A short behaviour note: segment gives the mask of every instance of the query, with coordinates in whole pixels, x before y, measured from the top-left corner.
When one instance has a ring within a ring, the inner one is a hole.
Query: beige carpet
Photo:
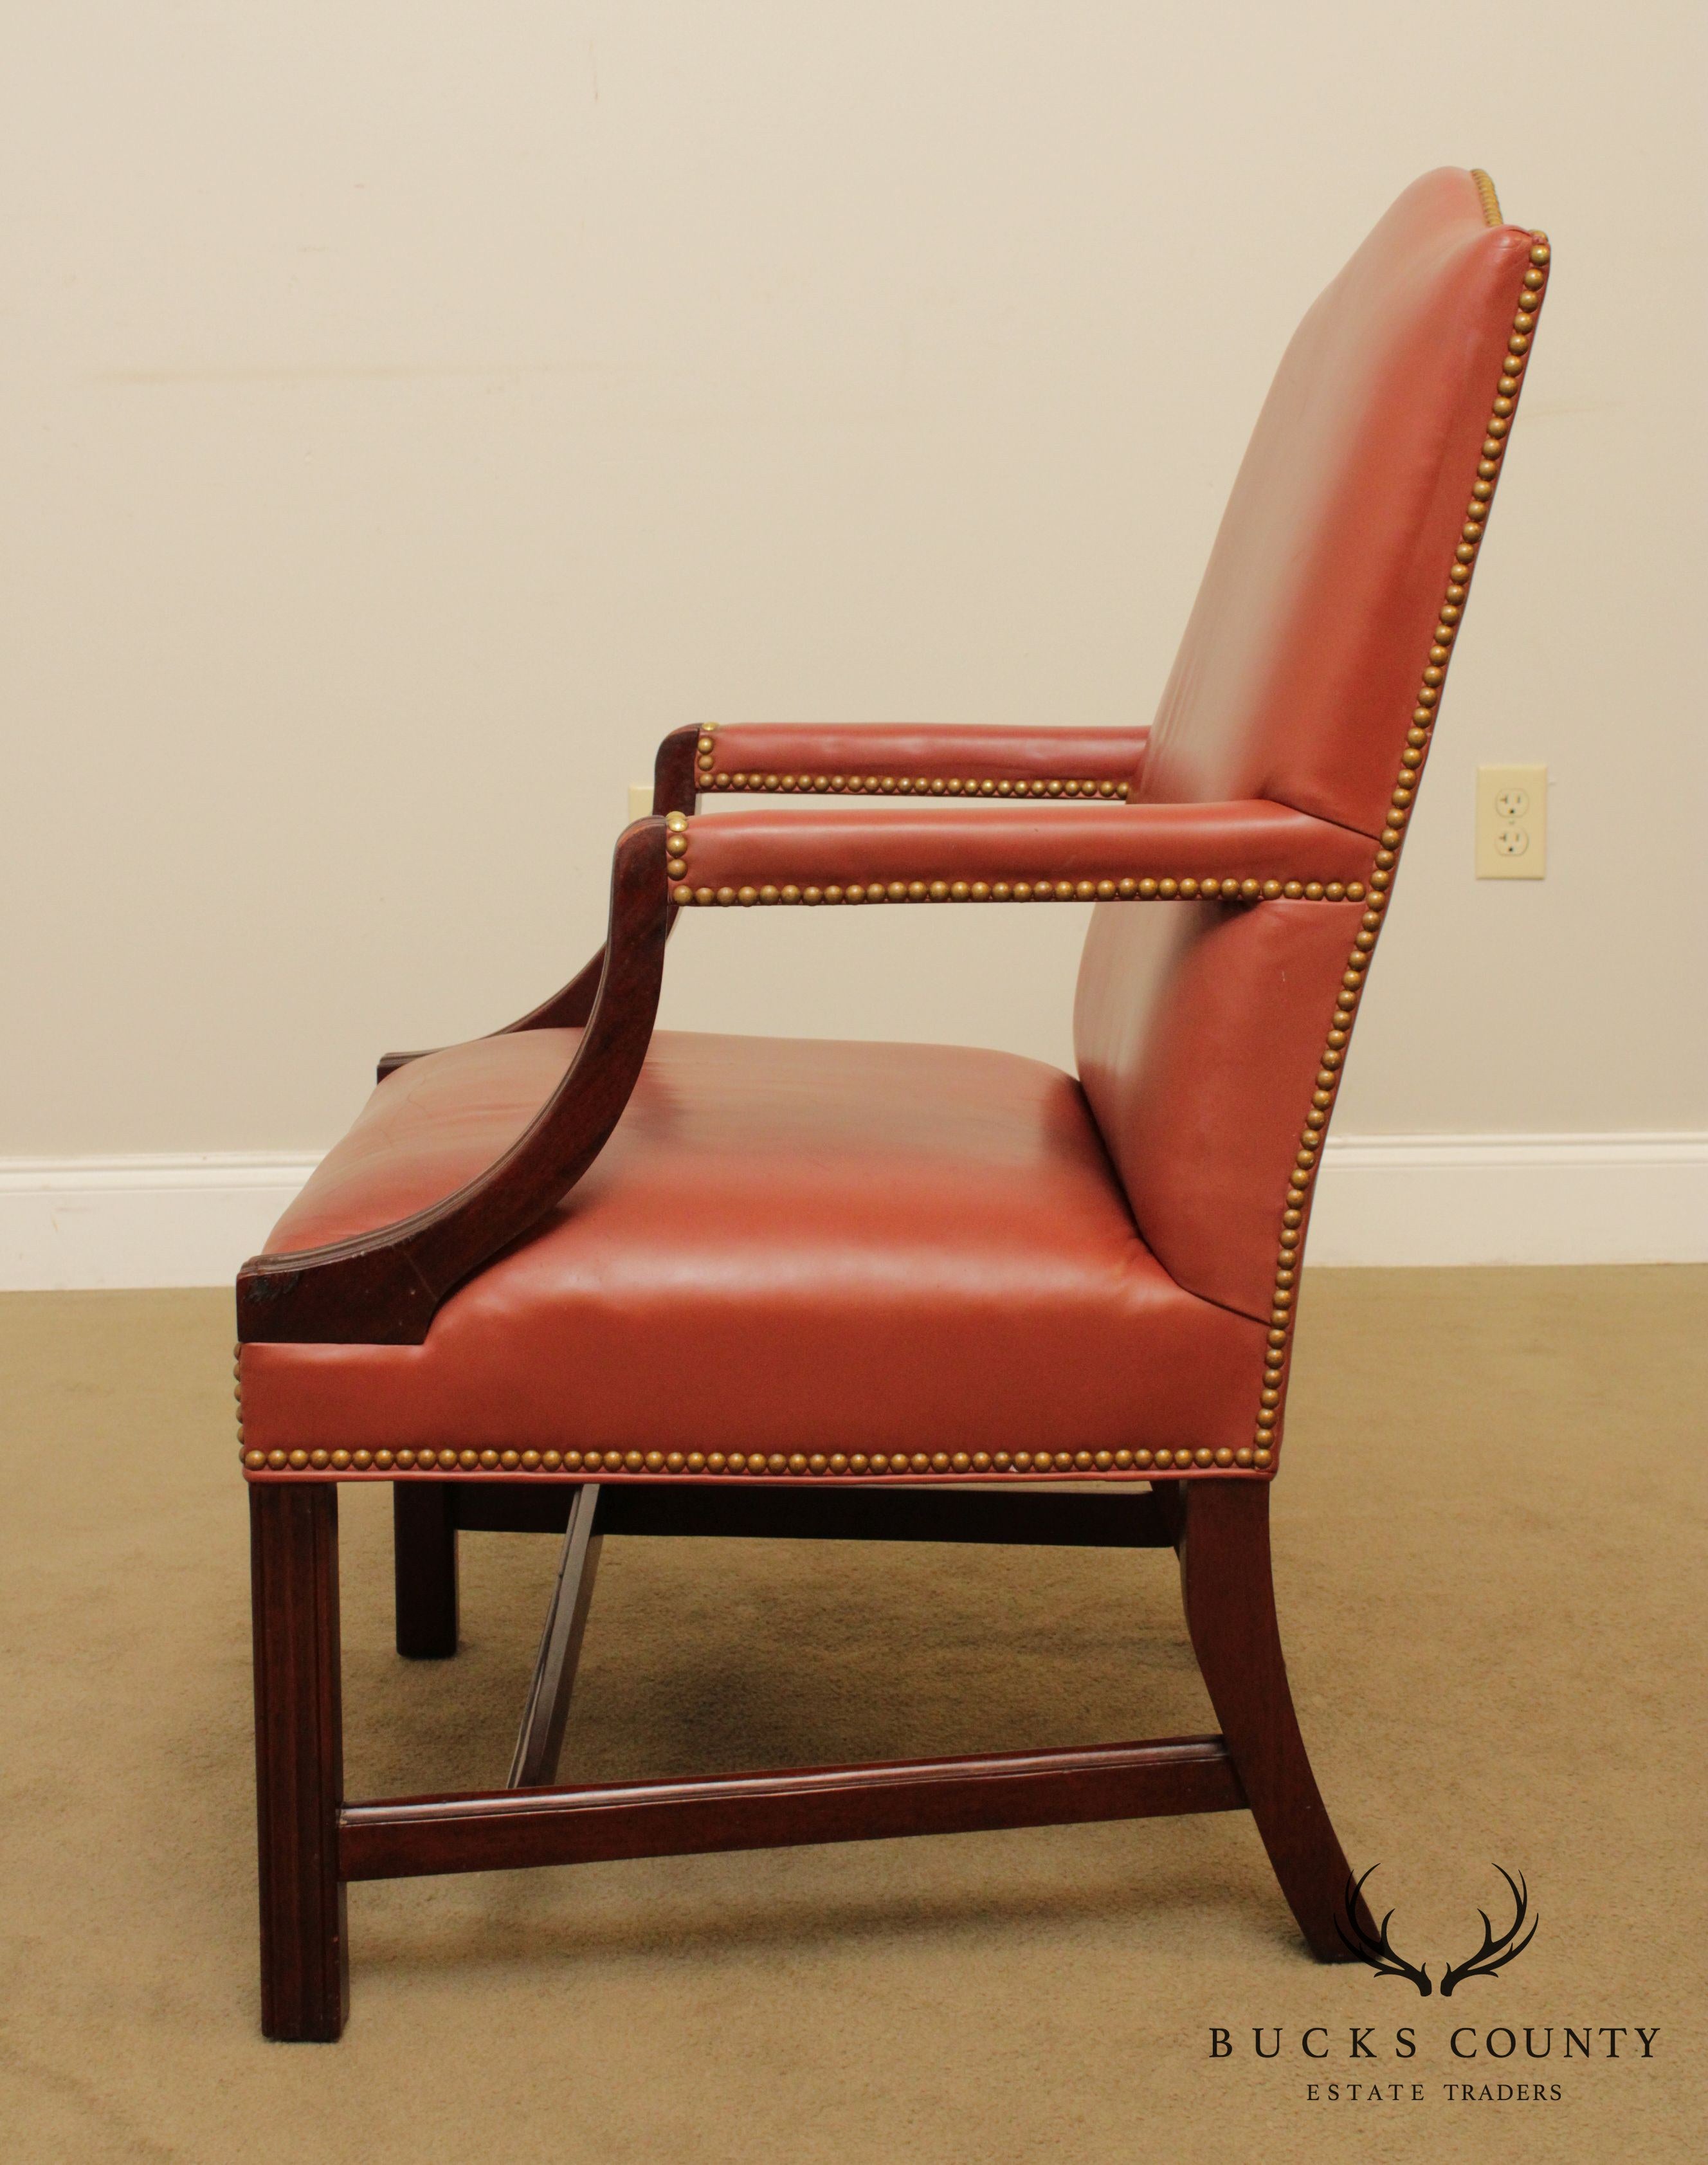
[[[11,2161],[897,2161],[1673,2158],[1700,2154],[1704,2079],[1701,1425],[1708,1272],[1630,1269],[1316,1274],[1310,1283],[1277,1537],[1281,1612],[1307,1737],[1343,1836],[1414,1960],[1469,1952],[1501,1862],[1527,1874],[1541,1928],[1513,1970],[1443,1999],[1304,1956],[1244,1815],[366,1886],[352,1890],[353,2019],[339,2047],[266,2046],[255,2023],[244,1503],[230,1434],[229,1298],[215,1293],[14,1296],[0,1300],[4,1462],[0,2153]],[[1183,1634],[1167,1557],[613,1540],[607,1544],[565,1771],[591,1778],[1096,1740],[1214,1727]],[[502,1780],[554,1545],[539,1537],[465,1536],[465,1650],[455,1663],[402,1665],[389,1648],[387,1497],[345,1492],[344,1572],[349,1788],[368,1795]],[[1565,2026],[1625,2029],[1619,2058],[1562,2061]],[[1509,2026],[1516,2057],[1454,2061],[1448,2035]],[[1526,2061],[1524,2028],[1553,2028],[1552,2058]],[[1255,2059],[1252,2031],[1279,2024],[1283,2056]],[[1347,2061],[1351,2025],[1369,2026],[1375,2062]],[[1324,2025],[1330,2059],[1300,2056],[1308,2025]],[[1210,2057],[1211,2026],[1230,2030],[1237,2055]],[[1541,2080],[1558,2100],[1498,2096]]]

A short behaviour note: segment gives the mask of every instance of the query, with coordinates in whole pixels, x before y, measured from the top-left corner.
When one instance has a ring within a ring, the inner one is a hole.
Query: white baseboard
[[[1327,1266],[1684,1262],[1708,1261],[1708,1134],[1632,1133],[1568,1135],[1348,1137],[1328,1142],[1307,1259]],[[0,1160],[0,1290],[208,1286],[229,1283],[239,1262],[255,1251],[316,1162],[302,1155],[213,1153],[195,1156]]]
[[[1402,1135],[1329,1139],[1311,1220],[1307,1260],[1327,1266],[1670,1263],[1708,1262],[1708,1133],[1632,1132],[1595,1135]]]
[[[0,1290],[229,1285],[240,1262],[256,1251],[318,1162],[312,1155],[259,1152],[89,1157],[65,1160],[0,1158]]]

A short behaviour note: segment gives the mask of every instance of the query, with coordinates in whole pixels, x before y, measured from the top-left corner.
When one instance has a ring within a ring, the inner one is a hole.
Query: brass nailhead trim
[[[704,789],[786,793],[870,793],[1017,798],[1065,797],[1120,802],[1128,798],[1129,782],[1076,778],[1020,779],[953,778],[867,774],[782,773],[768,771],[714,771],[707,762],[699,768],[700,786]]]
[[[1494,182],[1486,171],[1472,168],[1471,176],[1477,187],[1486,224],[1490,228],[1497,228],[1504,223]]]
[[[1370,893],[1343,978],[1284,1204],[1268,1335],[1269,1350],[1254,1430],[1253,1464],[1269,1467],[1279,1438],[1295,1305],[1297,1257],[1322,1145],[1366,971],[1381,924],[1419,776],[1426,761],[1440,698],[1521,383],[1531,334],[1545,292],[1551,254],[1546,234],[1535,231],[1521,297],[1449,578],[1422,677],[1400,768],[1369,881]],[[1502,224],[1491,182],[1480,171],[1475,174],[1490,226]]]
[[[1251,903],[1281,898],[1337,902],[1365,898],[1365,883],[1206,877],[996,881],[922,880],[798,885],[693,886],[689,880],[687,835],[667,839],[667,877],[680,882],[671,888],[671,900],[681,906],[831,905],[874,903],[926,903],[1201,899]]]
[[[1268,1462],[1262,1450],[1223,1448],[968,1452],[782,1453],[619,1450],[501,1451],[407,1447],[397,1451],[255,1450],[244,1453],[244,1465],[254,1472],[460,1472],[478,1477],[496,1469],[527,1473],[647,1476],[685,1474],[743,1478],[834,1478],[1044,1476],[1135,1472],[1248,1469]]]

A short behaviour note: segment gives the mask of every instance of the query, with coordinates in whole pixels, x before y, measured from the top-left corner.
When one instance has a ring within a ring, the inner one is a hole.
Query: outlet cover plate
[[[1543,765],[1486,765],[1476,769],[1475,875],[1478,878],[1541,879],[1545,876],[1547,856],[1547,767]]]

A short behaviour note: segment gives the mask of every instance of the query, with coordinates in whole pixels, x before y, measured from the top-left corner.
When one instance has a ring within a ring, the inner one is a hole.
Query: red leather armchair
[[[240,1451],[252,1504],[265,2028],[276,2037],[335,2036],[345,2015],[343,1885],[363,1877],[1201,1809],[1249,1808],[1311,1951],[1343,1959],[1348,1874],[1298,1735],[1274,1625],[1266,1528],[1313,1183],[1526,369],[1550,255],[1545,237],[1503,223],[1485,176],[1445,169],[1409,188],[1304,320],[1263,410],[1154,728],[1120,730],[732,726],[676,732],[660,752],[654,811],[618,841],[607,946],[558,996],[494,1037],[382,1062],[379,1088],[238,1281]],[[1190,1630],[1222,1730],[1217,1736],[610,1788],[558,1786],[555,1762],[601,1537],[626,1530],[1080,1542],[1177,1549]],[[699,908],[1028,906],[1094,900],[1075,1013],[1078,1075],[979,1050],[654,1033],[653,1023],[672,919]],[[507,1788],[355,1804],[341,1795],[336,1587],[337,1484],[390,1482],[396,1497],[399,1649],[418,1657],[455,1652],[457,1530],[522,1526],[564,1533],[563,1560]],[[828,817],[716,800],[765,793],[861,795]]]

